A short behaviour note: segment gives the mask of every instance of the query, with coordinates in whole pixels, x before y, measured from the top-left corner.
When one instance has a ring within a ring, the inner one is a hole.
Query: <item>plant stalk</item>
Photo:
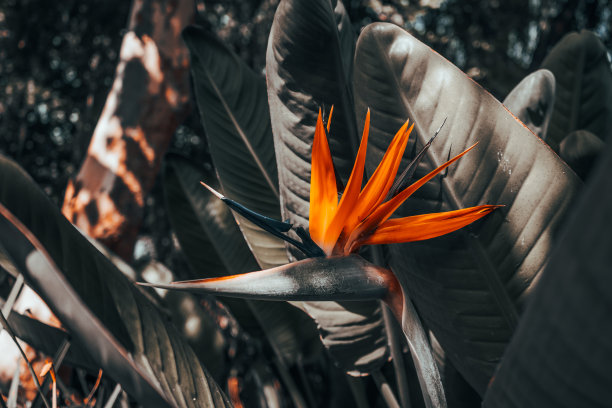
[[[356,408],[369,408],[369,405],[365,402],[367,401],[367,397],[363,389],[362,384],[358,384],[361,382],[361,379],[357,377],[353,377],[349,375],[345,375],[345,377],[353,395],[354,400]]]
[[[104,406],[104,408],[112,408],[120,393],[122,389],[120,384],[116,384],[116,385],[107,402]]]
[[[402,348],[401,335],[394,317],[390,309],[381,301],[381,307],[383,311],[383,315],[388,338],[397,385],[400,401],[402,408],[411,408],[410,397],[410,392],[408,382],[406,375],[406,368]]]
[[[372,377],[388,407],[391,408],[401,408],[391,388],[383,374],[378,370],[376,370],[371,373]]]
[[[275,366],[291,397],[296,408],[307,408],[307,405],[292,377],[283,362],[282,363],[277,357],[274,361]]]

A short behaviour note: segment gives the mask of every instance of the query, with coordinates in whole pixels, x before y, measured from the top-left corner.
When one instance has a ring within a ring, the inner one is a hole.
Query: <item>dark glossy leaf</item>
[[[398,27],[383,23],[371,25],[363,31],[358,42],[354,76],[357,115],[364,115],[367,107],[371,109],[370,145],[367,165],[370,170],[377,165],[392,137],[407,118],[415,122],[415,130],[407,148],[405,159],[409,159],[423,146],[447,116],[448,121],[415,174],[418,178],[476,142],[480,145],[451,167],[445,177],[437,177],[417,191],[397,213],[403,215],[451,210],[481,204],[506,205],[472,226],[440,238],[390,247],[390,265],[418,310],[426,325],[431,329],[453,363],[475,389],[482,395],[516,326],[525,301],[529,296],[540,271],[550,258],[550,249],[570,204],[580,187],[579,179],[544,143],[518,121],[495,99],[442,57]]]
[[[592,168],[595,164],[600,153],[605,149],[605,145],[603,141],[591,132],[584,130],[580,130],[569,133],[562,141],[559,146],[559,156],[585,181]]]
[[[553,74],[549,70],[541,69],[525,77],[508,95],[504,100],[503,104],[536,135],[545,140],[549,123],[552,115],[555,98],[555,79]]]
[[[212,34],[199,27],[188,27],[183,35],[190,51],[195,94],[202,122],[206,130],[211,154],[225,196],[269,218],[278,218],[280,213],[277,172],[267,99],[265,80],[254,72]],[[284,243],[244,218],[239,218],[240,226],[257,260],[266,268],[279,265],[286,262],[283,255]],[[211,184],[205,178],[204,183]]]
[[[259,268],[229,208],[220,200],[199,184],[199,180],[206,179],[214,186],[216,179],[215,174],[191,163],[180,155],[168,155],[165,160],[164,171],[164,186],[169,213],[173,227],[182,248],[194,270],[192,278],[204,278],[224,276],[255,271]],[[255,301],[244,302],[232,299],[228,302],[224,299],[243,327],[253,334],[257,334],[261,327],[277,352],[289,363],[293,363],[300,355],[304,345],[316,340],[316,329],[308,317],[286,303]],[[214,262],[215,269],[209,269],[209,262]],[[258,234],[269,234],[260,229]],[[268,239],[264,235],[263,242]]]
[[[278,6],[269,38],[266,62],[269,104],[278,162],[280,186],[293,186],[290,190],[281,193],[286,208],[281,209],[284,217],[299,225],[305,224],[303,207],[308,207],[309,177],[304,177],[310,174],[310,150],[319,108],[323,108],[326,112],[334,105],[329,144],[336,168],[345,182],[351,170],[359,139],[357,134],[349,79],[354,45],[351,26],[341,1],[318,0],[314,1],[284,0]]]
[[[565,136],[572,131],[581,129],[589,131],[605,141],[609,134],[612,134],[612,73],[607,55],[607,49],[601,41],[593,32],[583,31],[579,33],[571,33],[565,36],[551,51],[542,64],[542,68],[548,69],[554,74],[556,81],[556,98],[551,122],[546,140],[554,150],[558,152],[558,145]]]
[[[308,228],[311,147],[319,107],[327,109],[334,105],[329,142],[338,175],[345,182],[351,170],[358,142],[349,80],[351,70],[353,46],[351,26],[341,2],[285,0],[279,4],[269,39],[266,62],[269,101],[279,174],[282,216],[297,227]],[[388,351],[380,305],[374,301],[349,304],[315,305],[294,304],[311,315],[321,327],[321,339],[341,367],[350,372],[368,372],[381,366],[387,359]],[[290,259],[299,259],[302,255],[290,249]],[[347,349],[341,353],[338,345]]]
[[[164,161],[163,177],[164,189],[169,217],[182,249],[193,269],[192,278],[225,276],[233,271],[246,272],[259,269],[253,258],[245,255],[249,250],[231,213],[224,203],[209,192],[199,182],[206,179],[211,186],[216,187],[217,179],[214,172],[193,164],[185,157],[175,154],[168,154]],[[228,265],[228,259],[233,263]]]
[[[64,340],[70,341],[70,346],[66,355],[64,361],[70,365],[87,369],[90,372],[95,374],[99,367],[86,349],[72,340],[67,332],[61,329],[45,324],[40,321],[21,314],[13,310],[7,319],[9,324],[16,336],[37,350],[49,356],[53,356],[61,346]]]
[[[146,297],[105,257],[97,250],[67,221],[29,177],[11,161],[0,157],[0,202],[3,213],[1,243],[29,283],[46,302],[75,339],[87,349],[95,362],[138,401],[145,406],[230,406],[229,402],[201,364],[193,352],[172,326],[168,324]]]
[[[609,366],[612,359],[612,323],[609,318],[612,311],[612,243],[611,226],[612,190],[609,185],[612,171],[612,146],[608,145],[605,154],[593,173],[557,243],[547,266],[522,318],[516,333],[510,344],[485,397],[484,407],[606,407],[612,399],[612,371]]]

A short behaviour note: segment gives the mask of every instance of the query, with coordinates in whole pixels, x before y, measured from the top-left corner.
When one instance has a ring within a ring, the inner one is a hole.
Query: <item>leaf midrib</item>
[[[264,177],[271,191],[278,200],[280,197],[279,193],[266,168],[261,161],[255,151],[248,138],[230,109],[225,99],[217,85],[214,81],[208,69],[205,69],[206,76],[212,87],[233,125],[256,165]]]

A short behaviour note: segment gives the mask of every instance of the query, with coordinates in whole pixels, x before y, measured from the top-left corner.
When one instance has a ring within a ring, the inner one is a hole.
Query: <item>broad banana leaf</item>
[[[612,73],[608,59],[606,47],[594,33],[585,30],[580,32],[567,34],[550,52],[543,62],[541,67],[549,70],[554,74],[556,81],[556,98],[551,122],[546,140],[554,150],[558,151],[559,144],[568,133],[577,130],[587,130],[605,141],[609,134],[612,134]]]
[[[608,145],[604,157],[595,169],[556,245],[546,268],[503,359],[485,396],[484,407],[550,408],[557,407],[607,407],[612,399],[612,371],[609,364],[612,359],[612,323],[609,318],[612,311],[612,236],[609,232],[611,224],[612,192],[609,180],[612,169],[612,146]]]
[[[581,184],[574,172],[554,154],[548,146],[511,115],[499,102],[448,61],[399,27],[378,22],[367,27],[359,38],[355,59],[354,84],[357,116],[363,116],[369,106],[371,113],[370,140],[366,166],[371,171],[379,162],[392,137],[407,118],[416,124],[406,151],[406,158],[412,158],[447,117],[447,122],[414,175],[418,178],[476,142],[480,145],[451,167],[445,176],[432,180],[416,192],[397,213],[403,215],[451,210],[482,204],[506,205],[472,226],[443,237],[420,242],[392,245],[390,249],[390,266],[422,317],[460,373],[482,395],[515,329],[525,302],[531,293],[539,274],[550,258],[550,252],[557,233]]]
[[[346,180],[350,172],[358,143],[350,84],[353,48],[352,27],[341,2],[320,1],[282,0],[278,7],[269,38],[266,65],[270,110],[279,175],[282,217],[294,225],[308,229],[311,149],[318,108],[329,109],[334,106],[330,135],[330,146],[339,178]],[[320,326],[323,343],[343,369],[354,374],[367,373],[382,366],[388,359],[388,349],[380,305],[375,301],[329,304],[295,304],[313,317]],[[299,252],[289,248],[290,260],[300,259]]]
[[[78,343],[86,347],[95,362],[140,403],[145,406],[220,407],[231,405],[190,348],[177,332],[159,313],[150,302],[116,267],[87,241],[63,216],[31,179],[12,161],[0,156],[0,223],[2,244],[29,284],[45,301]]]
[[[508,95],[503,102],[504,106],[530,129],[536,135],[545,140],[549,123],[552,115],[555,98],[555,79],[553,74],[549,70],[541,69],[525,77]]]

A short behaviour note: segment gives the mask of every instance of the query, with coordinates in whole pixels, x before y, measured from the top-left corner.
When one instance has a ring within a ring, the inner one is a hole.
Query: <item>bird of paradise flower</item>
[[[408,121],[398,130],[377,168],[362,189],[370,122],[370,111],[366,115],[363,134],[352,171],[342,195],[338,198],[338,183],[327,138],[333,112],[332,107],[326,127],[319,109],[312,149],[309,221],[308,232],[300,227],[261,215],[224,196],[202,182],[204,186],[231,208],[265,230],[297,247],[308,259],[265,270],[218,278],[202,279],[161,284],[143,284],[160,288],[266,300],[363,300],[378,299],[385,302],[400,322],[406,321],[409,332],[402,326],[413,354],[420,356],[416,361],[419,380],[431,406],[445,406],[443,392],[439,389],[440,379],[432,354],[411,302],[405,298],[403,289],[391,270],[373,264],[356,254],[363,245],[401,243],[435,238],[455,231],[485,216],[500,206],[496,205],[483,205],[451,211],[391,219],[392,214],[418,189],[477,146],[475,144],[414,182],[410,183],[416,169],[440,130],[436,132],[400,175],[396,177],[413,126]],[[292,228],[300,240],[286,234]]]
[[[357,252],[363,245],[401,243],[429,239],[453,232],[485,216],[500,206],[494,205],[482,205],[451,211],[390,219],[391,215],[400,207],[403,202],[422,186],[474,148],[475,144],[410,185],[409,183],[417,167],[439,131],[430,140],[415,157],[400,176],[396,177],[408,140],[414,126],[407,121],[397,132],[378,166],[362,190],[370,121],[370,110],[366,115],[363,134],[353,169],[342,195],[338,200],[338,183],[327,138],[333,114],[333,106],[326,127],[319,109],[312,149],[309,224],[309,234],[299,228],[294,229],[302,241],[298,241],[285,234],[294,226],[258,214],[229,199],[202,182],[205,187],[236,211],[271,233],[287,241],[298,248],[308,257],[346,255]]]
[[[433,139],[429,142],[394,183],[407,142],[415,124],[409,127],[409,120],[399,129],[375,171],[362,190],[362,186],[371,112],[367,111],[361,142],[352,172],[339,202],[334,168],[326,136],[333,111],[333,107],[325,129],[320,110],[315,131],[312,153],[309,228],[311,238],[320,247],[326,255],[345,255],[356,252],[362,245],[399,243],[429,239],[449,233],[468,225],[499,207],[495,205],[483,205],[452,211],[431,214],[417,215],[395,219],[389,219],[405,200],[423,185],[475,147],[477,143],[432,171],[414,183],[406,185]]]
[[[485,216],[500,206],[496,205],[481,205],[458,210],[390,219],[391,215],[419,188],[476,147],[476,143],[411,184],[410,179],[440,130],[436,132],[400,175],[396,177],[413,126],[408,121],[398,130],[377,168],[362,189],[370,122],[369,109],[366,115],[362,138],[350,177],[339,199],[336,175],[327,138],[333,113],[332,107],[326,127],[320,110],[317,118],[312,149],[310,203],[308,232],[291,224],[261,215],[226,197],[202,182],[205,187],[235,211],[267,231],[297,247],[309,259],[262,271],[226,277],[175,282],[167,285],[156,284],[148,285],[160,288],[220,294],[228,296],[283,300],[328,300],[381,298],[390,303],[398,318],[401,314],[402,294],[392,273],[387,269],[376,266],[355,255],[363,245],[401,243],[435,238],[455,231]],[[331,285],[323,290],[320,281],[330,282],[327,276],[330,270],[351,275],[354,279],[344,276],[341,283],[345,285],[350,282],[360,288]],[[360,274],[368,274],[368,283],[361,285]],[[286,233],[292,228],[298,236],[299,241]],[[286,277],[284,281],[273,278]]]

